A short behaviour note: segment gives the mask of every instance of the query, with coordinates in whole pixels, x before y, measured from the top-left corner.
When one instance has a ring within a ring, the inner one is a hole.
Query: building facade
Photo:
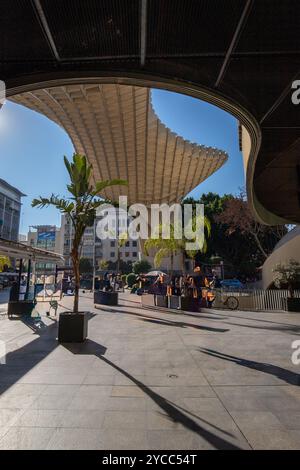
[[[61,229],[53,225],[37,225],[35,226],[30,226],[29,229],[30,229],[27,236],[27,243],[29,246],[39,248],[48,251],[57,253],[62,254],[63,251],[62,246]],[[36,269],[42,271],[51,271],[56,267],[51,263],[36,263]]]
[[[21,243],[23,243],[27,244],[27,235],[23,234],[21,234],[19,233],[18,237],[18,241]]]
[[[0,178],[0,237],[10,240],[14,241],[18,241],[19,230],[21,210],[21,198],[26,195],[22,193],[22,192],[5,181]]]
[[[101,219],[101,216],[97,216],[93,227],[87,227],[83,237],[81,249],[81,258],[87,258],[90,262],[91,266],[95,266],[95,268],[99,270],[101,261],[116,263],[118,259],[118,255],[121,261],[133,263],[141,258],[140,248],[138,240],[128,239],[124,242],[123,246],[119,246],[119,243],[117,239],[100,239],[97,235],[97,226]],[[73,229],[70,219],[65,215],[63,215],[61,225],[62,229],[63,249],[62,255],[64,255],[67,267],[72,265],[70,254],[72,246],[73,234]],[[119,235],[122,235],[125,231],[130,219],[126,212],[123,214],[119,214],[118,221]]]

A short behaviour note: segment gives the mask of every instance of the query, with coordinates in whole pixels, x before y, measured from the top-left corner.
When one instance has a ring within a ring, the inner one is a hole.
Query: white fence
[[[223,304],[230,295],[237,298],[239,302],[238,310],[251,310],[262,311],[269,310],[274,311],[287,310],[286,300],[289,294],[287,290],[281,290],[277,289],[271,290],[256,289],[252,290],[243,290],[245,289],[237,290],[222,290],[216,295],[216,299],[214,303],[214,308],[226,308],[226,304]],[[296,290],[293,295],[297,298],[300,298],[300,290]]]

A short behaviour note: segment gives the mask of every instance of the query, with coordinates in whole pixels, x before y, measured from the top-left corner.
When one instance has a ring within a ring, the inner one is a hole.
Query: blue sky
[[[30,208],[31,200],[39,195],[48,196],[53,192],[62,195],[66,195],[67,174],[63,164],[63,155],[71,156],[73,152],[73,146],[67,134],[58,126],[39,114],[18,105],[8,102],[0,109],[0,178],[4,179],[24,192],[28,196],[23,199],[20,232],[27,233],[29,225],[42,224],[51,224],[60,225],[60,214],[53,208],[41,210]],[[237,193],[239,188],[244,185],[244,177],[242,159],[238,146],[238,132],[237,121],[227,113],[207,103],[182,95],[159,90],[153,90],[152,95],[153,106],[160,119],[171,129],[185,138],[198,143],[219,148],[228,152],[229,160],[218,172],[192,191],[191,195],[197,197],[204,192],[212,191],[220,194],[229,193]]]

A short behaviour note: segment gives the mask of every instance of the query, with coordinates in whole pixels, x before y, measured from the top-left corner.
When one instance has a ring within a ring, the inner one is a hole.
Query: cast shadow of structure
[[[275,365],[267,363],[263,363],[238,357],[220,352],[211,349],[205,348],[199,348],[199,351],[212,357],[218,358],[230,362],[234,363],[243,367],[269,374],[291,385],[300,385],[300,375],[291,371]]]
[[[69,344],[65,343],[64,346],[70,351],[75,354],[92,354],[111,367],[120,373],[143,391],[145,395],[152,399],[155,404],[157,404],[164,414],[166,416],[175,423],[179,423],[183,426],[201,437],[217,449],[240,450],[239,446],[234,444],[206,429],[189,416],[191,416],[216,429],[224,434],[232,437],[233,435],[224,430],[217,427],[199,417],[158,394],[149,387],[122,368],[105,357],[106,348],[91,340],[87,340],[85,343],[79,344]]]

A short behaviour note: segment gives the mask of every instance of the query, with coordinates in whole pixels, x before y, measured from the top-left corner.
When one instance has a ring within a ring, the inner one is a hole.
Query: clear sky
[[[66,195],[67,174],[63,162],[63,155],[71,156],[73,152],[73,146],[67,134],[58,126],[42,115],[10,102],[6,102],[0,111],[0,177],[19,189],[27,195],[23,200],[20,229],[20,233],[27,233],[29,225],[46,224],[60,225],[60,215],[54,208],[42,209],[31,208],[31,200],[35,197],[49,195],[53,192],[62,196]],[[193,98],[160,90],[152,90],[152,100],[154,109],[164,124],[183,137],[197,143],[215,147],[225,150],[229,155],[229,160],[222,168],[194,190],[191,194],[196,198],[204,192],[212,191],[220,194],[229,193],[237,193],[239,188],[244,185],[244,179],[242,157],[238,147],[238,123],[233,117],[221,110],[211,105]]]

